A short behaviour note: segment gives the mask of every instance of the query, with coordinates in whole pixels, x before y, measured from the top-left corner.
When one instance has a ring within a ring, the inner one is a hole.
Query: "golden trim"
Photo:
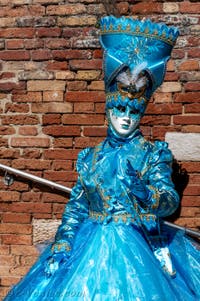
[[[176,38],[172,39],[172,35],[171,35],[168,37],[166,37],[166,32],[162,32],[162,33],[163,34],[159,35],[157,30],[156,30],[152,33],[148,33],[146,27],[145,32],[141,32],[140,29],[140,27],[138,25],[135,29],[135,32],[131,31],[131,27],[130,29],[127,25],[127,28],[125,29],[118,30],[118,27],[117,29],[113,29],[112,27],[108,29],[104,28],[100,33],[102,35],[111,33],[114,34],[129,34],[135,36],[143,36],[149,38],[154,38],[158,40],[160,40],[172,46],[174,46],[176,41]]]

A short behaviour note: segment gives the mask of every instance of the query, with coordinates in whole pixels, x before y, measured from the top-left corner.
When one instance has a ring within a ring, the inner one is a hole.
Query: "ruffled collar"
[[[120,147],[125,144],[129,143],[137,136],[141,134],[141,133],[140,129],[136,129],[130,136],[126,137],[122,137],[117,134],[111,126],[109,126],[107,132],[107,137],[105,142],[108,142],[109,145],[114,148],[116,147]]]

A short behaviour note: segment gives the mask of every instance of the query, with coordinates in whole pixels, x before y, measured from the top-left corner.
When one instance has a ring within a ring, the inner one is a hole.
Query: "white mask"
[[[119,136],[126,137],[130,136],[138,127],[142,116],[140,112],[135,110],[128,105],[126,106],[119,106],[108,110],[108,116],[109,122],[112,126],[115,131]]]

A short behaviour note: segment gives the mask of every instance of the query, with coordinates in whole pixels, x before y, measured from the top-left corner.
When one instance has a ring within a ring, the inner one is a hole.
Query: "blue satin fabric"
[[[118,102],[122,101],[119,93],[115,99],[115,92],[118,90],[115,79],[116,75],[128,68],[132,71],[140,64],[146,62],[146,66],[144,69],[147,73],[151,81],[151,84],[146,91],[145,97],[149,99],[154,91],[162,84],[166,69],[166,64],[170,57],[171,52],[179,33],[177,28],[170,26],[170,27],[162,23],[155,23],[148,20],[141,21],[130,17],[123,17],[117,18],[113,16],[106,16],[100,19],[100,40],[104,53],[104,77],[106,93],[110,93],[114,96],[107,95],[107,99],[106,106],[109,108],[114,100]]]
[[[200,299],[200,260],[199,253],[182,231],[176,231],[161,224],[159,218],[172,214],[180,202],[171,180],[171,154],[164,142],[151,143],[146,141],[138,129],[130,138],[118,138],[110,128],[106,140],[96,147],[83,150],[79,155],[77,165],[79,176],[63,215],[62,223],[57,232],[55,242],[47,248],[23,280],[11,290],[5,301],[65,301],[69,300],[102,301],[149,301],[153,300],[168,301],[194,301]],[[135,198],[120,179],[124,176],[127,159],[142,178],[151,193],[151,199],[145,205]],[[162,260],[158,260],[154,253],[155,249],[159,251],[164,244],[169,250],[175,274],[171,276],[166,270]],[[52,276],[48,277],[44,270],[48,259],[57,253],[65,254],[59,268]],[[160,245],[155,243],[154,238],[159,238]]]

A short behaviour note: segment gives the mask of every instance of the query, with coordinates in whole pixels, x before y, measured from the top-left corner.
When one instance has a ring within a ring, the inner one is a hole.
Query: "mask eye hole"
[[[139,114],[139,110],[135,109],[131,109],[130,114]]]
[[[119,105],[118,107],[117,105],[117,110],[124,113],[126,111],[126,107],[121,105]]]

